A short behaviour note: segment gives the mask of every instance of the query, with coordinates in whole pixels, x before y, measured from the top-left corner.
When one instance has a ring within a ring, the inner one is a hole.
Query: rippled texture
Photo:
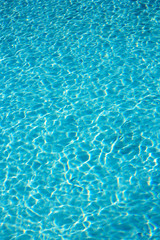
[[[160,178],[159,168],[160,156],[160,100],[159,96],[160,86],[160,0],[93,0],[38,0],[5,0],[0,3],[0,151],[0,240],[67,240],[105,240],[116,240],[123,239],[128,240],[149,239],[156,240],[160,239],[160,190],[159,186]]]

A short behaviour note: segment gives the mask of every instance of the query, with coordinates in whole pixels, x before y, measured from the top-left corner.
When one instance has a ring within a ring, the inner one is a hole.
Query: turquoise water
[[[34,0],[5,0],[0,3],[0,157],[0,240],[9,240],[117,240],[160,239],[160,174],[159,170],[160,156],[160,45],[160,2],[156,0],[85,0]]]

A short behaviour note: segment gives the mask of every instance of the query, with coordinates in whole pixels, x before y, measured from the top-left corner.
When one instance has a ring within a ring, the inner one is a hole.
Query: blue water
[[[160,30],[160,0],[154,0],[33,0],[1,0],[0,5],[0,240],[119,240],[160,239],[160,173],[159,169],[160,159]]]

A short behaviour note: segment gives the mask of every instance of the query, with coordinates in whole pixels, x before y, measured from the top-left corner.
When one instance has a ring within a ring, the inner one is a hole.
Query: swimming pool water
[[[160,4],[159,0],[55,0],[5,0],[0,3],[0,157],[0,240],[86,240],[114,240],[123,239],[128,240],[149,239],[156,240],[160,239],[160,175],[159,171],[160,153],[160,43]]]

